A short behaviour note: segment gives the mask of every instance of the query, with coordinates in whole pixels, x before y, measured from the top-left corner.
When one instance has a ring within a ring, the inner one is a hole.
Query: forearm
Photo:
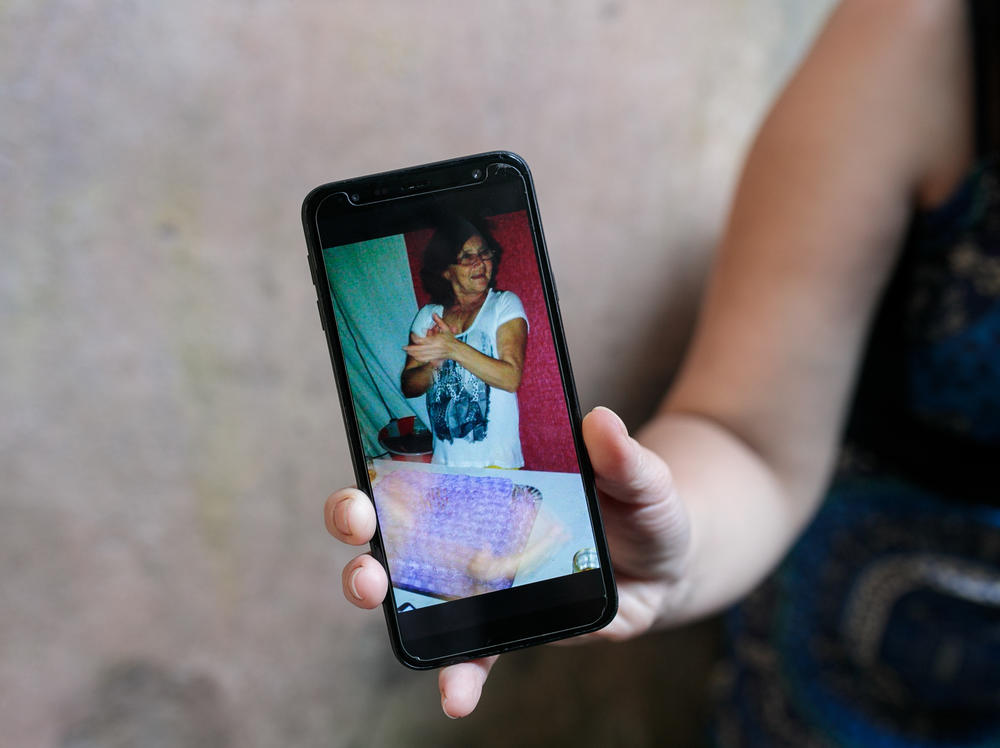
[[[773,108],[748,158],[691,345],[664,409],[641,432],[640,441],[666,461],[689,521],[691,541],[682,572],[667,579],[660,621],[681,621],[714,612],[744,596],[779,562],[818,508],[835,462],[857,369],[876,307],[894,268],[916,197],[942,180],[947,195],[955,181],[947,165],[963,164],[962,151],[941,134],[963,129],[954,116],[937,113],[965,111],[960,31],[965,27],[960,3],[852,2],[841,3],[812,52]]]
[[[409,398],[418,397],[427,392],[434,380],[435,368],[432,363],[428,362],[404,369],[401,376],[401,389],[404,396]]]
[[[638,433],[638,440],[665,460],[671,469],[677,491],[689,515],[691,539],[688,556],[677,579],[669,581],[657,625],[677,624],[715,613],[746,595],[775,567],[815,511],[822,493],[818,488],[809,495],[800,495],[803,487],[791,488],[754,449],[726,428],[702,416],[663,411]]]
[[[453,357],[454,361],[489,385],[510,392],[516,392],[520,384],[522,371],[520,366],[508,361],[491,357],[484,354],[465,343],[457,341]]]

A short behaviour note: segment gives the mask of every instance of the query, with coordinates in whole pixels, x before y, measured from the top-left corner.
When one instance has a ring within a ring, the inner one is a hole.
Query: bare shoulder
[[[927,33],[934,34],[947,29],[955,22],[964,19],[966,11],[966,0],[841,0],[835,12],[845,18],[874,20],[882,19],[888,22],[901,33]]]
[[[932,24],[943,22],[947,23],[949,16],[957,16],[964,12],[962,7],[966,0],[841,0],[837,7],[837,13],[858,13],[887,16],[896,23],[911,22],[920,25]]]
[[[856,51],[864,51],[871,42],[876,46],[868,51],[878,50],[888,57],[897,55],[908,56],[910,64],[918,68],[930,61],[949,43],[961,43],[968,10],[966,0],[841,0],[832,13],[823,34],[830,40],[844,38]]]
[[[971,107],[966,12],[960,0],[844,0],[833,11],[809,53],[773,105],[748,154],[689,353],[667,403],[668,410],[700,414],[727,428],[761,455],[803,495],[814,495],[831,463],[866,334],[878,300],[890,276],[915,205],[932,203],[947,195],[971,160]]]
[[[833,13],[797,77],[786,92],[790,98],[798,97],[811,106],[824,96],[827,107],[855,120],[868,134],[851,144],[857,152],[877,149],[887,159],[897,160],[883,165],[901,169],[900,177],[911,180],[914,199],[926,207],[943,199],[968,167],[973,155],[971,56],[966,0],[842,0]]]

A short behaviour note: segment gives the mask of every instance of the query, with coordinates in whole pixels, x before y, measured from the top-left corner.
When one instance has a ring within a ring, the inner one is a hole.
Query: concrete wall
[[[0,4],[0,741],[17,746],[255,746],[688,744],[694,737],[715,632],[704,626],[648,638],[628,646],[525,652],[500,664],[478,715],[456,725],[440,715],[434,675],[405,672],[390,656],[381,616],[353,610],[339,595],[339,568],[352,555],[325,536],[320,509],[329,490],[352,481],[333,379],[315,308],[299,220],[300,198],[320,182],[494,148],[515,149],[532,164],[583,406],[607,404],[637,426],[668,382],[689,331],[698,291],[744,149],[766,106],[819,25],[831,1],[772,0],[491,2],[107,2],[8,0]]]

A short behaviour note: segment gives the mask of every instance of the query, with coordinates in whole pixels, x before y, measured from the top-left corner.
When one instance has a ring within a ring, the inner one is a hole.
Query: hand
[[[372,503],[368,496],[355,488],[344,488],[334,493],[327,499],[324,512],[327,530],[337,539],[351,545],[364,545],[371,541],[376,527],[376,518]],[[447,716],[454,718],[466,716],[475,709],[484,682],[497,657],[494,656],[447,667],[440,671],[439,676],[442,709]],[[381,604],[388,590],[388,581],[383,567],[368,553],[363,553],[346,565],[342,574],[343,595],[353,604],[364,609],[373,609]]]
[[[444,360],[454,358],[455,347],[461,343],[455,337],[459,332],[443,320],[436,312],[433,316],[435,324],[427,330],[424,337],[411,335],[411,344],[403,347],[404,351],[415,360],[421,363],[429,363],[435,368],[439,368]]]
[[[655,626],[659,617],[679,608],[688,592],[689,580],[686,574],[692,550],[690,522],[687,511],[677,491],[669,468],[660,456],[629,436],[625,425],[615,413],[598,406],[583,419],[583,435],[595,473],[601,510],[619,595],[619,610],[613,622],[598,632],[566,641],[570,643],[591,639],[624,640],[643,634]]]
[[[599,407],[586,416],[583,423],[584,438],[594,466],[602,512],[619,590],[619,612],[611,624],[600,631],[571,641],[587,639],[621,640],[634,637],[652,628],[660,614],[668,611],[686,592],[685,570],[691,547],[688,514],[677,495],[669,470],[660,457],[629,437],[622,422],[612,411]],[[349,488],[332,493],[325,505],[326,528],[336,539],[356,546],[369,542],[375,530],[375,513],[370,499],[357,489]],[[450,717],[464,717],[473,711],[496,656],[442,668],[438,677],[443,711]],[[369,554],[361,554],[345,567],[342,580],[345,598],[360,608],[371,609],[380,605],[389,588],[384,570]]]

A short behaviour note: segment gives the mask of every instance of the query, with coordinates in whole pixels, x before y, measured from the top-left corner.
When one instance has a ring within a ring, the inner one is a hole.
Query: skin
[[[434,379],[434,372],[447,360],[453,360],[488,384],[513,393],[519,388],[523,371],[528,329],[525,319],[510,320],[497,329],[497,358],[491,358],[454,337],[465,331],[474,321],[487,296],[494,269],[493,260],[482,260],[470,266],[455,264],[449,266],[443,277],[451,283],[456,302],[444,312],[444,317],[433,314],[435,326],[429,329],[425,336],[410,334],[410,345],[404,346],[407,357],[401,377],[401,388],[406,397],[420,396],[428,390]],[[463,245],[459,253],[480,253],[485,246],[481,236],[472,236]]]
[[[676,382],[659,409],[634,440],[614,413],[599,407],[584,418],[583,435],[594,466],[620,597],[616,621],[590,638],[623,639],[716,612],[746,594],[775,566],[818,508],[833,466],[867,330],[895,262],[911,211],[936,205],[949,195],[972,162],[971,80],[965,4],[957,0],[844,0],[832,15],[807,58],[775,104],[749,154],[704,299],[694,337]],[[356,545],[367,543],[375,528],[374,512],[367,496],[350,487],[332,494],[326,505],[327,528],[337,540]],[[494,658],[443,668],[439,678],[444,713],[457,718],[473,711]],[[384,570],[365,553],[344,567],[344,596],[358,607],[375,608],[387,593]]]

